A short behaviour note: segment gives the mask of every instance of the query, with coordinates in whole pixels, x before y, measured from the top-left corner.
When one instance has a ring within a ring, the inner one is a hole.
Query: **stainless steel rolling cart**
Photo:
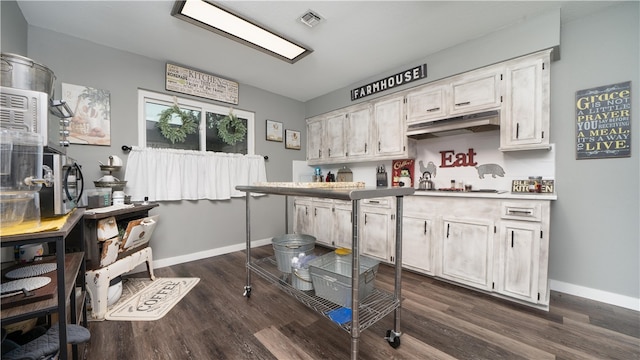
[[[250,193],[284,195],[288,205],[288,196],[316,197],[352,201],[352,265],[351,288],[351,321],[338,325],[351,334],[351,359],[357,360],[360,332],[394,311],[394,329],[388,330],[385,339],[396,349],[400,344],[401,276],[402,252],[402,219],[403,197],[414,193],[414,188],[371,188],[367,187],[353,188],[343,188],[307,187],[294,183],[265,183],[268,185],[250,186],[236,186],[237,190],[246,192],[246,254],[247,280],[244,290],[244,297],[251,298],[251,272],[254,272],[280,288],[323,316],[329,318],[328,312],[342,307],[316,296],[312,291],[302,291],[292,287],[287,279],[288,275],[278,271],[274,257],[255,260],[251,258]],[[360,200],[388,196],[396,196],[396,243],[395,268],[395,282],[393,294],[377,289],[364,299],[359,300],[359,254],[358,219]]]

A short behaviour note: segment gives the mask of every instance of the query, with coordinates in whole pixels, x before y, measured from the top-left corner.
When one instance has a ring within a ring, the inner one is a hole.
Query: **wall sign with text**
[[[351,90],[351,100],[353,101],[380,92],[411,82],[427,77],[427,65],[423,64],[396,74],[356,88]]]
[[[629,157],[631,153],[631,81],[583,90],[576,91],[576,159],[582,159],[621,157]]]
[[[239,87],[238,83],[209,74],[167,63],[166,66],[166,90],[172,91],[237,105],[239,100],[238,92]]]

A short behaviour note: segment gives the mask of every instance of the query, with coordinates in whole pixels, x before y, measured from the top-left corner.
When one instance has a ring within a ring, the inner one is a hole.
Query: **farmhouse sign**
[[[631,81],[588,89],[576,92],[576,159],[585,159],[619,157],[629,157],[631,153],[631,132],[630,128],[631,116]]]
[[[238,83],[209,74],[167,63],[166,66],[166,90],[182,93],[219,101],[236,105],[238,104]]]
[[[351,90],[351,99],[352,101],[398,86],[424,78],[427,76],[427,68],[426,64],[423,64],[396,74]]]

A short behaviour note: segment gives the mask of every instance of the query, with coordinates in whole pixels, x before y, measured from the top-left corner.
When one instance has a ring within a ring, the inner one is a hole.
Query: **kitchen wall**
[[[551,141],[554,145],[556,192],[559,199],[552,203],[551,222],[550,276],[552,289],[640,310],[640,229],[638,223],[640,216],[640,166],[638,146],[633,144],[630,158],[576,160],[575,145],[575,92],[583,89],[632,80],[632,99],[638,100],[639,66],[639,2],[624,2],[601,12],[560,25],[558,13],[549,13],[468,43],[451,48],[396,69],[388,69],[381,74],[307,102],[306,107],[307,118],[351,105],[349,91],[355,87],[420,64],[428,63],[428,82],[546,48],[559,46],[560,60],[551,63]],[[419,153],[434,153],[441,149],[441,144],[427,139],[419,142]],[[632,142],[640,139],[637,108],[632,112]],[[532,152],[504,155],[526,159]],[[639,107],[636,100],[631,107]],[[375,164],[368,171],[375,172]]]
[[[127,154],[121,150],[121,145],[137,145],[138,113],[137,90],[142,89],[165,93],[164,86],[165,61],[159,61],[111,48],[40,28],[28,26],[27,52],[20,53],[52,68],[57,78],[54,91],[60,95],[62,82],[93,87],[110,91],[111,111],[111,146],[94,146],[71,144],[67,153],[81,164],[87,184],[92,188],[93,181],[105,174],[100,172],[98,161],[105,161],[110,154],[120,155],[126,162]],[[163,266],[244,248],[245,234],[245,202],[242,198],[223,201],[184,201],[164,202],[151,213],[160,215],[159,223],[153,235],[152,244],[156,266]],[[300,130],[302,138],[306,138],[303,103],[249,86],[240,83],[238,109],[255,112],[255,153],[269,156],[266,167],[268,181],[291,181],[291,161],[305,159],[305,151],[285,149],[283,142],[269,142],[265,140],[266,119],[281,121],[286,128]],[[285,232],[285,206],[283,197],[267,196],[252,199],[252,238],[265,239]],[[6,37],[14,38],[16,43],[23,43],[24,27],[10,27],[10,22],[5,23],[5,15],[24,19],[14,2],[2,1],[2,30],[3,52]],[[232,61],[221,56],[217,61]],[[18,53],[22,47],[17,46],[12,49]],[[169,63],[174,59],[164,59]]]

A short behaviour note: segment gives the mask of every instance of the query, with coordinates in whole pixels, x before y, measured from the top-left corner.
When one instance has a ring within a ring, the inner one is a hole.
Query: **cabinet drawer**
[[[519,220],[537,222],[541,221],[541,203],[513,203],[503,202],[501,208],[501,218],[504,219]]]
[[[391,208],[391,199],[389,198],[375,198],[371,199],[363,199],[363,204],[374,206],[381,208]]]

